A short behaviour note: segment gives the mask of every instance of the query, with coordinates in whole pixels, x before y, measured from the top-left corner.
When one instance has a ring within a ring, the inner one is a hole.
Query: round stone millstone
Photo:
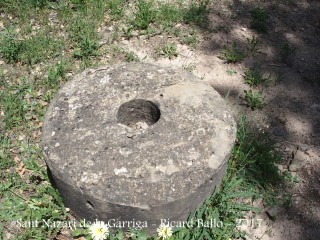
[[[222,180],[236,135],[236,124],[224,101],[216,91],[190,73],[182,69],[166,68],[140,63],[131,63],[86,70],[64,85],[53,99],[45,116],[42,141],[46,163],[53,181],[60,192],[66,205],[80,218],[92,221],[99,219],[112,224],[121,222],[124,228],[134,227],[134,223],[144,222],[148,232],[154,232],[163,218],[172,221],[186,221],[190,212],[197,208]],[[125,225],[131,221],[131,226]]]

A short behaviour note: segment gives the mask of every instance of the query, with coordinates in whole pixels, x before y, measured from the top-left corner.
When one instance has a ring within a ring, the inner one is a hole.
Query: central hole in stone
[[[133,100],[132,100],[122,104],[119,108],[117,114],[117,121],[120,123],[130,127],[135,127],[136,125],[145,123],[149,126],[154,124],[159,120],[160,116],[161,115],[160,110],[156,104],[151,101],[150,101],[143,99],[135,99]]]

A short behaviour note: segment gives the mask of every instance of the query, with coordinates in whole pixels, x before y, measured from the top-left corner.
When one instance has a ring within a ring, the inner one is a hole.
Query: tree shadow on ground
[[[283,118],[295,118],[304,123],[304,127],[308,134],[312,135],[314,145],[320,145],[320,117],[315,116],[320,110],[320,58],[319,60],[320,52],[319,46],[320,42],[320,21],[316,22],[319,17],[317,13],[320,9],[320,3],[316,1],[305,1],[302,3],[295,3],[291,2],[283,3],[279,3],[275,1],[269,1],[268,3],[244,2],[236,0],[229,2],[228,6],[222,5],[218,8],[215,4],[208,9],[210,22],[210,28],[202,28],[206,33],[209,40],[202,46],[202,50],[208,55],[218,55],[224,46],[235,42],[243,52],[248,46],[248,36],[254,35],[261,40],[261,52],[253,56],[249,56],[240,64],[246,68],[255,68],[260,69],[275,76],[280,76],[275,86],[270,86],[265,89],[267,94],[268,105],[264,110],[270,117],[270,123],[272,119]],[[258,7],[264,10],[269,16],[266,21],[267,33],[262,34],[258,34],[250,28],[252,20],[252,11]],[[290,122],[285,126],[287,133],[291,131],[290,127],[294,127],[294,123]],[[302,141],[311,143],[310,138],[306,137]],[[235,97],[241,95],[239,91],[239,94],[231,94],[230,97]],[[226,96],[229,90],[220,92]],[[225,15],[221,13],[224,9]]]
[[[319,224],[320,215],[314,212],[316,208],[320,204],[319,181],[320,169],[314,166],[319,166],[320,140],[320,37],[320,1],[306,0],[297,2],[291,1],[280,2],[276,1],[245,1],[233,0],[226,2],[214,2],[208,8],[208,16],[209,22],[206,27],[200,26],[207,39],[200,49],[207,55],[220,55],[220,51],[225,45],[229,46],[234,42],[243,53],[250,47],[250,39],[254,36],[262,41],[259,47],[261,52],[246,57],[242,63],[230,64],[230,67],[238,66],[249,68],[259,69],[274,76],[279,76],[278,80],[272,85],[263,88],[268,103],[265,108],[261,110],[270,126],[270,130],[276,141],[285,146],[290,145],[296,147],[307,145],[316,154],[309,156],[308,165],[299,172],[303,179],[303,192],[298,194],[303,206],[299,207],[299,202],[288,209],[288,216],[293,219],[298,218],[304,227],[306,239],[320,239],[315,237],[320,233],[314,230]],[[245,112],[250,115],[252,111],[245,108],[243,99],[239,98],[243,93],[243,89],[235,88],[231,89],[226,86],[216,85],[213,79],[212,85],[221,95],[227,96],[228,100],[237,105],[241,104]],[[256,9],[262,9],[268,16],[265,21],[266,33],[259,33],[251,28],[253,24],[252,12]],[[311,168],[311,174],[305,174],[307,167]],[[292,159],[286,161],[287,166]]]

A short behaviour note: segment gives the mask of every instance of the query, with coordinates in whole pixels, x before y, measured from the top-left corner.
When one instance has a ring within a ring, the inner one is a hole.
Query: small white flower
[[[107,225],[102,221],[97,221],[89,227],[89,231],[93,239],[94,240],[101,240],[106,239],[109,234],[109,229]]]
[[[162,224],[161,224],[157,230],[158,236],[163,239],[166,239],[172,236],[172,228],[166,225]]]

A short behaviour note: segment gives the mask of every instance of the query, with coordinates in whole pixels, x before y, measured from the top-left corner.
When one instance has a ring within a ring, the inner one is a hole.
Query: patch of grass
[[[134,14],[134,18],[131,22],[131,24],[135,29],[151,31],[150,30],[151,23],[154,27],[161,28],[161,31],[170,32],[176,23],[183,22],[189,24],[193,24],[202,26],[208,24],[207,13],[208,13],[207,6],[207,1],[193,2],[185,6],[178,2],[168,2],[155,4],[152,0],[138,0],[136,6],[136,10]]]
[[[6,173],[1,176],[0,194],[1,198],[0,213],[0,220],[1,224],[8,223],[15,221],[21,221],[20,223],[36,219],[41,219],[52,222],[58,220],[62,221],[67,219],[66,213],[61,199],[57,191],[49,184],[45,168],[39,166],[37,162],[33,159],[38,159],[41,155],[40,150],[30,146],[25,146],[23,155],[18,156],[25,172],[29,172],[24,176],[28,179],[22,179],[20,175],[15,172],[10,174]],[[52,228],[47,226],[41,221],[39,221],[40,228],[19,228],[19,224],[13,229],[7,228],[15,237],[14,239],[45,239],[49,237],[54,237],[60,231],[60,227]]]
[[[1,6],[5,7],[11,7],[11,9],[14,9],[16,6],[16,9],[19,8],[19,4],[26,8],[33,8],[37,7],[42,8],[48,5],[48,4],[53,1],[45,0],[5,0],[1,1]]]
[[[85,1],[79,5],[81,6],[78,12],[74,13],[69,13],[72,15],[64,19],[68,31],[69,37],[74,49],[73,54],[74,57],[87,61],[92,57],[99,55],[99,37],[97,32],[97,28],[100,23],[104,18],[104,14],[106,7],[106,2],[102,0],[97,0],[95,1]]]
[[[286,191],[282,188],[285,178],[280,172],[277,166],[281,161],[281,153],[275,150],[275,143],[271,138],[267,132],[257,129],[249,122],[247,122],[244,116],[238,126],[237,139],[236,144],[234,147],[229,167],[229,171],[236,171],[238,176],[242,176],[247,183],[257,189],[263,198],[266,205],[273,205],[277,203],[284,203],[288,198]]]
[[[126,5],[127,1],[125,0],[108,0],[110,1],[106,1],[106,6],[108,11],[110,15],[112,20],[119,20],[124,16],[124,12]]]
[[[47,0],[29,0],[31,1],[27,1],[25,2],[30,2],[28,3],[35,7],[39,7],[42,8],[46,6],[51,2]]]
[[[294,53],[295,49],[288,43],[283,43],[282,45],[281,43],[280,50],[280,56],[282,61],[285,62],[286,62],[289,56]]]
[[[32,65],[48,59],[56,57],[63,47],[62,42],[56,39],[51,36],[45,31],[41,31],[35,35],[26,38],[20,39],[17,33],[10,30],[4,34],[0,40],[0,53],[3,58],[9,63],[15,63],[20,62],[25,64]]]
[[[262,42],[261,39],[257,38],[254,35],[251,39],[247,38],[248,46],[248,51],[253,57],[256,54],[261,52],[259,47]]]
[[[138,0],[137,3],[137,9],[136,9],[134,18],[132,22],[133,27],[140,30],[145,30],[149,28],[150,23],[152,23],[156,17],[156,12],[154,8],[154,6],[152,2],[147,0]]]
[[[229,47],[225,46],[224,47],[220,53],[220,58],[224,60],[228,63],[235,63],[240,62],[245,58],[245,54],[237,48],[237,46],[235,42]]]
[[[99,45],[97,39],[94,38],[84,37],[77,45],[73,53],[74,58],[87,59],[92,56],[98,56],[98,51]]]
[[[187,35],[189,36],[185,36],[181,38],[181,43],[192,46],[195,46],[198,42],[197,36],[195,35]]]
[[[58,41],[47,33],[48,32],[43,32],[31,37],[31,38],[24,41],[22,45],[22,49],[25,51],[21,52],[21,53],[20,57],[22,62],[31,65],[38,63],[46,59],[51,59],[58,56],[62,50],[63,47],[62,42]]]
[[[11,143],[9,138],[2,135],[0,135],[0,171],[3,170],[7,169],[11,167],[15,164],[11,156],[10,150],[11,146]],[[1,175],[0,173],[0,177],[1,179]]]
[[[37,86],[42,84],[40,81],[34,82],[25,78],[21,78],[16,80],[6,81],[6,79],[1,79],[0,96],[0,108],[3,115],[4,129],[4,134],[0,136],[0,196],[1,200],[0,209],[0,236],[4,237],[4,231],[9,232],[14,239],[39,239],[54,238],[60,230],[60,227],[51,228],[46,226],[41,220],[51,221],[63,221],[67,219],[67,215],[64,206],[60,197],[56,190],[50,185],[43,159],[41,150],[35,137],[40,131],[40,120],[43,116],[44,111],[44,107],[41,103],[42,99],[42,94],[38,93]],[[28,228],[19,227],[18,223],[14,224],[14,220],[22,222],[39,219],[41,227],[35,228]],[[58,67],[55,74],[62,75],[63,70]]]
[[[185,23],[190,24],[194,24],[200,27],[207,29],[209,24],[208,13],[209,13],[208,8],[209,1],[207,0],[201,0],[199,1],[192,1],[190,5],[185,11],[185,13],[183,17]]]
[[[139,62],[140,60],[137,54],[134,52],[127,49],[114,44],[110,44],[105,50],[105,54],[109,54],[112,59],[113,60],[117,60],[129,62]]]
[[[64,61],[60,61],[54,66],[49,68],[47,77],[43,82],[45,86],[46,92],[45,96],[44,97],[45,101],[49,102],[52,98],[54,93],[56,93],[60,86],[66,79],[66,72],[68,68],[68,63]]]
[[[251,28],[255,30],[259,33],[267,33],[268,29],[267,24],[266,22],[269,17],[269,14],[264,9],[260,8],[256,8],[251,11],[252,20],[251,21]]]
[[[158,55],[161,55],[170,59],[174,59],[173,58],[178,56],[178,53],[176,44],[172,43],[167,43],[163,45],[158,47],[156,51],[157,51]]]
[[[164,29],[173,27],[175,23],[180,22],[183,20],[183,9],[177,3],[173,3],[167,2],[165,3],[160,5],[157,9],[156,20],[155,18],[156,23],[162,25]]]
[[[247,84],[251,87],[253,87],[257,86],[261,84],[264,84],[269,83],[271,79],[270,74],[268,77],[264,77],[261,71],[251,69],[247,69],[245,72],[243,77],[246,84]]]
[[[0,91],[0,106],[3,113],[3,120],[5,129],[11,129],[20,125],[25,121],[25,117],[28,107],[28,105],[24,99],[27,89],[30,89],[30,86],[23,78],[19,84],[15,84],[9,85],[8,83],[4,86],[5,90]]]
[[[240,203],[242,200],[250,198],[255,195],[255,192],[243,189],[243,179],[229,175],[224,178],[221,187],[217,188],[212,196],[208,197],[202,206],[189,216],[188,222],[194,224],[190,224],[184,228],[178,230],[174,235],[174,239],[227,239],[240,238],[245,236],[245,233],[240,231],[237,229],[238,219],[245,217],[244,213],[248,211],[257,211],[259,210],[245,203]],[[212,221],[218,223],[211,228],[200,228],[198,226],[198,222],[209,222]]]
[[[4,11],[1,12],[9,13],[13,16],[18,17],[20,22],[23,23],[27,22],[32,18],[36,19],[44,17],[43,16],[43,12],[45,12],[48,8],[50,6],[56,7],[59,4],[55,1],[45,0],[1,0],[0,3],[0,9]]]
[[[184,33],[181,37],[180,35],[180,41],[183,45],[184,44],[188,45],[194,48],[196,47],[199,42],[197,35],[197,32],[194,30],[190,30],[192,31],[187,31],[185,35]]]
[[[260,109],[262,109],[265,105],[264,98],[261,91],[257,92],[255,92],[250,89],[249,91],[244,90],[245,95],[244,99],[249,107],[253,110]]]
[[[22,49],[22,45],[21,44],[17,39],[17,35],[14,31],[14,30],[9,29],[5,34],[3,34],[0,40],[0,51],[1,57],[3,57],[7,62],[8,63],[14,63],[18,61],[19,57],[19,53],[20,53]]]
[[[88,21],[85,16],[80,16],[75,19],[73,23],[69,25],[69,35],[71,39],[75,46],[74,47],[73,55],[74,57],[83,59],[84,58],[88,58],[91,56],[96,56],[99,45],[98,42],[98,36],[96,30],[96,22],[94,21]]]

